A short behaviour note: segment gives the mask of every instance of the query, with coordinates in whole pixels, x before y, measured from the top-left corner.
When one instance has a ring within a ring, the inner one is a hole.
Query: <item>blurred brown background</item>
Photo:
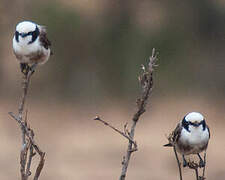
[[[9,110],[16,113],[21,93],[21,73],[12,51],[12,38],[16,24],[23,20],[31,20],[39,24],[46,25],[54,54],[46,65],[39,67],[33,77],[26,106],[29,111],[28,117],[36,133],[37,141],[43,150],[47,153],[45,166],[40,179],[45,180],[61,179],[66,180],[81,179],[87,180],[104,179],[113,180],[118,178],[121,170],[121,161],[127,147],[127,141],[122,137],[93,119],[97,113],[105,120],[120,128],[127,122],[129,123],[135,110],[135,101],[140,92],[137,77],[140,72],[140,64],[146,64],[153,47],[160,51],[158,65],[155,74],[155,87],[145,114],[137,125],[135,138],[138,143],[139,151],[133,154],[128,171],[127,180],[147,180],[178,179],[177,165],[171,149],[161,147],[167,141],[166,137],[180,119],[187,113],[191,111],[198,111],[204,114],[211,129],[212,135],[208,150],[207,179],[221,180],[225,178],[224,158],[225,159],[224,123],[225,71],[225,4],[223,0],[206,1],[186,0],[182,1],[144,0],[41,0],[37,1],[21,0],[0,0],[0,56],[1,60],[0,73],[0,148],[0,179],[9,180],[19,178],[20,128],[8,115]],[[194,179],[193,172],[185,169],[184,178],[189,179]]]

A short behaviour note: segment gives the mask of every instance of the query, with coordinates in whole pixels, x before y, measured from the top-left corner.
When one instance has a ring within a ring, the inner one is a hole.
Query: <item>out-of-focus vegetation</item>
[[[91,1],[67,0],[63,1],[18,1],[12,2],[1,0],[2,9],[1,13],[2,21],[1,25],[2,33],[1,54],[1,59],[7,58],[4,63],[15,60],[11,48],[11,40],[16,23],[24,19],[28,19],[47,26],[49,38],[52,42],[53,55],[47,64],[39,69],[36,75],[40,80],[33,85],[42,88],[42,95],[48,96],[49,92],[63,99],[81,99],[85,101],[96,98],[109,96],[127,99],[131,95],[137,92],[137,75],[139,71],[140,64],[145,63],[153,47],[160,51],[160,67],[157,71],[156,81],[157,95],[178,93],[184,95],[193,92],[205,95],[219,96],[224,95],[225,85],[225,52],[225,4],[221,1],[197,1],[193,0],[183,1],[131,1],[125,0],[105,1],[101,0]],[[8,73],[14,73],[5,70],[6,66],[0,66],[1,82],[6,82]],[[0,94],[5,96],[4,87],[1,86]],[[17,67],[13,67],[14,71],[19,71]],[[15,85],[9,83],[12,90]],[[34,91],[40,91],[38,87]],[[15,66],[15,62],[10,65]]]
[[[32,20],[39,24],[47,26],[48,36],[52,43],[52,49],[54,54],[44,66],[38,68],[32,78],[26,105],[28,112],[28,122],[35,131],[37,142],[46,153],[46,163],[41,176],[42,180],[61,179],[65,180],[78,179],[114,179],[119,176],[121,169],[121,159],[127,145],[124,139],[92,120],[96,114],[100,115],[121,130],[127,121],[128,126],[134,111],[136,98],[140,90],[137,76],[140,72],[141,64],[146,63],[154,46],[159,53],[159,60],[154,79],[154,89],[144,115],[137,127],[135,138],[138,144],[138,151],[131,160],[127,178],[131,180],[168,179],[177,179],[177,167],[172,151],[162,147],[167,141],[166,135],[174,128],[179,120],[183,118],[184,114],[191,111],[198,111],[204,114],[211,129],[211,137],[208,150],[207,179],[224,179],[224,150],[225,144],[224,140],[225,52],[225,0],[175,0],[171,1],[159,0],[15,0],[0,0],[0,94],[0,140],[1,144],[0,161],[0,178],[5,180],[18,179],[19,175],[19,155],[21,135],[17,125],[8,115],[9,111],[16,112],[21,94],[21,73],[12,51],[12,38],[16,24],[23,20]],[[193,178],[192,172],[185,171],[185,180]]]

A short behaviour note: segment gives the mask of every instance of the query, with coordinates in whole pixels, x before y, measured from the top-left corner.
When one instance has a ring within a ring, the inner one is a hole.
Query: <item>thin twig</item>
[[[42,152],[40,155],[40,159],[39,164],[37,168],[35,173],[34,180],[38,180],[38,179],[43,168],[45,162],[45,158],[43,157],[45,157],[45,153]]]
[[[22,120],[22,119],[24,108],[25,103],[27,95],[29,85],[31,76],[32,76],[32,72],[30,71],[29,70],[28,74],[24,75],[26,74],[23,75],[22,88],[23,92],[22,90],[22,95],[18,110],[18,116],[21,122]],[[25,138],[25,133],[23,128],[21,125],[22,137],[22,147],[23,149],[26,145],[25,146],[26,141]]]
[[[9,115],[19,123],[21,129],[22,137],[22,147],[20,155],[20,164],[21,180],[28,180],[28,179],[31,174],[30,168],[31,168],[32,161],[33,157],[36,153],[35,154],[34,149],[39,155],[40,156],[40,160],[38,165],[34,176],[34,180],[38,180],[39,177],[44,165],[45,160],[44,157],[45,157],[45,153],[41,151],[41,150],[34,140],[34,133],[33,131],[30,127],[27,122],[27,113],[26,111],[25,119],[23,121],[23,116],[24,108],[28,90],[31,77],[37,64],[33,64],[33,69],[23,76],[23,80],[22,87],[23,91],[21,99],[18,110],[18,117],[11,112],[9,112]]]
[[[181,164],[179,160],[175,146],[173,146],[173,148],[177,162],[178,167],[179,171],[179,174],[180,180],[182,180],[182,175]]]
[[[124,159],[122,163],[123,167],[122,165],[122,171],[120,176],[120,180],[125,180],[126,174],[130,159],[132,152],[134,152],[133,149],[131,141],[130,140],[128,146],[126,156],[124,156]],[[134,134],[137,121],[133,121],[133,123],[131,129],[130,136],[133,140],[134,137]]]
[[[19,105],[18,112],[19,110],[19,119],[22,120],[22,116],[24,109],[24,107],[27,95],[29,85],[31,76],[32,76],[32,71],[29,71],[27,75],[23,75],[23,80],[22,87],[23,91],[21,101]]]
[[[132,119],[132,124],[131,129],[129,135],[132,141],[134,138],[134,137],[136,125],[140,117],[145,111],[146,104],[153,87],[153,74],[154,68],[156,65],[157,56],[154,48],[153,48],[151,57],[149,58],[149,62],[147,70],[145,68],[142,64],[142,68],[143,72],[139,77],[139,79],[142,89],[142,93],[141,98],[137,99],[137,105],[138,109],[136,113],[134,115]],[[122,163],[122,169],[121,174],[119,180],[125,180],[127,170],[132,152],[134,152],[133,149],[133,144],[129,139],[127,151],[124,159]]]
[[[28,148],[29,148],[26,141],[25,132],[25,128],[20,123],[22,138],[22,147],[20,155],[20,160],[21,168],[20,166],[21,178],[23,180],[27,180],[26,169],[27,156],[28,152]],[[22,122],[22,119],[24,108],[25,103],[27,95],[30,79],[32,75],[32,72],[30,71],[29,70],[28,74],[24,75],[26,74],[23,75],[22,90],[22,95],[18,110],[18,117],[20,122]]]
[[[40,149],[36,142],[34,140],[31,136],[29,132],[30,130],[26,125],[25,127],[25,123],[19,120],[19,118],[15,116],[12,112],[7,113],[14,119],[22,126],[23,126],[23,127],[25,131],[26,136],[28,137],[37,153],[40,155],[44,154],[43,153]]]
[[[29,146],[29,156],[26,169],[26,175],[27,177],[31,175],[30,166],[31,168],[32,159],[35,155],[37,153],[34,153],[33,147],[31,143]],[[32,133],[31,135],[33,139],[34,135],[34,134]]]
[[[25,147],[22,148],[20,155],[20,166],[21,178],[22,180],[26,180],[27,179],[25,171],[27,158],[28,151],[29,147],[28,148],[27,144],[26,142]]]
[[[199,180],[198,169],[197,167],[195,170],[196,178],[196,180]]]
[[[133,143],[136,148],[137,146],[137,145],[135,141],[134,141],[127,135],[123,132],[114,127],[107,122],[103,120],[98,116],[95,117],[97,118],[93,119],[101,122],[105,125],[109,127],[120,134],[124,137],[126,138]]]

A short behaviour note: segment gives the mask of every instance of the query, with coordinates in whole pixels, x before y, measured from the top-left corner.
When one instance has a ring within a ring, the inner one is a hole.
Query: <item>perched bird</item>
[[[208,143],[210,136],[210,134],[209,127],[207,126],[204,118],[203,115],[197,112],[191,112],[186,115],[181,122],[179,122],[177,126],[173,132],[172,132],[169,144],[165,144],[164,146],[175,146],[176,150],[182,155],[183,159],[183,167],[187,166],[187,162],[184,156],[187,155],[193,154],[197,154],[199,158],[200,159],[199,164],[200,167],[204,167],[205,163],[202,159],[199,153],[207,149]]]
[[[16,57],[20,63],[21,71],[26,75],[30,70],[33,71],[37,64],[43,64],[47,62],[51,53],[50,47],[51,45],[50,41],[48,40],[45,27],[30,21],[23,21],[17,24],[15,33],[13,39],[13,50]]]

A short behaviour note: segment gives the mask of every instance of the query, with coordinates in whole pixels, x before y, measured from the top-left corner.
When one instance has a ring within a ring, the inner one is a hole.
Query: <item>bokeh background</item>
[[[21,146],[20,130],[16,122],[7,115],[9,111],[17,112],[21,91],[21,73],[12,51],[12,38],[16,24],[23,20],[31,20],[47,27],[49,38],[52,42],[52,49],[54,54],[44,66],[39,67],[32,78],[27,104],[29,121],[36,133],[36,140],[46,153],[46,163],[40,179],[47,180],[58,179],[71,180],[75,179],[94,180],[104,179],[113,180],[118,178],[121,170],[121,161],[127,147],[127,140],[93,119],[97,114],[115,126],[122,129],[126,122],[130,123],[132,116],[136,109],[135,103],[140,91],[137,77],[140,72],[141,64],[147,64],[153,46],[159,53],[159,59],[154,78],[154,90],[145,113],[137,125],[135,138],[138,143],[139,150],[133,154],[126,179],[133,180],[141,179],[146,180],[178,179],[177,165],[171,149],[166,149],[161,146],[167,142],[166,136],[175,128],[177,122],[187,113],[191,111],[198,111],[203,113],[211,129],[212,135],[208,150],[207,179],[221,180],[225,178],[225,170],[224,166],[225,152],[224,130],[225,126],[225,70],[225,0],[207,0],[203,1],[189,0],[175,0],[171,1],[155,0],[43,0],[36,1],[22,0],[0,0],[0,57],[1,61],[0,76],[0,178],[6,180],[19,179],[19,153]],[[193,171],[184,169],[184,177],[188,179],[194,179]]]

